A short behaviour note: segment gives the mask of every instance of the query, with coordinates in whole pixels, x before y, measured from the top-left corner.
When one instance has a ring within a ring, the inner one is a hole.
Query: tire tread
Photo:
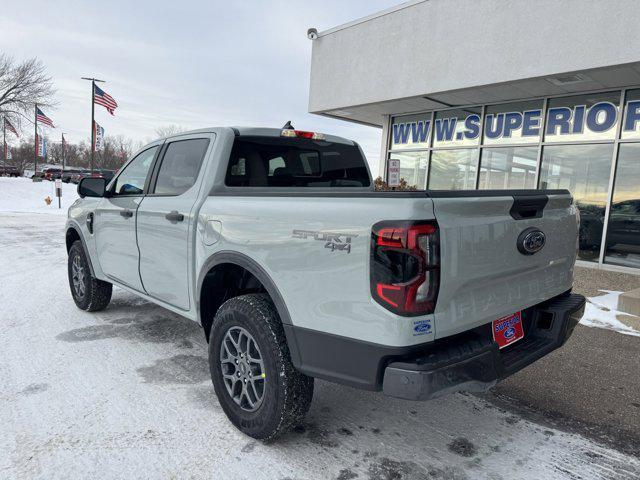
[[[296,370],[292,363],[283,327],[276,309],[268,294],[247,294],[229,299],[219,308],[214,324],[228,311],[237,311],[263,325],[266,329],[273,352],[277,357],[276,363],[279,369],[278,375],[283,387],[283,401],[275,427],[256,438],[266,442],[271,440],[301,423],[309,409],[312,401],[314,381],[312,377],[307,376]],[[210,337],[210,347],[216,345],[214,339]],[[211,330],[211,336],[216,329],[214,325]]]

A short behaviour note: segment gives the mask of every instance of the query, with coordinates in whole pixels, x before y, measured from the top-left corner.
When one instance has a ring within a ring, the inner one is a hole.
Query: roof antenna
[[[285,125],[281,128],[284,130],[294,130],[294,128],[291,123],[291,121],[287,121]]]

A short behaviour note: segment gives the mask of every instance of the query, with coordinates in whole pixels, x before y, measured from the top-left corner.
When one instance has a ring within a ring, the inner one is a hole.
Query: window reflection
[[[610,212],[604,263],[633,267],[640,267],[640,144],[622,144],[619,149],[613,196]]]
[[[590,261],[597,261],[599,256],[607,197],[607,193],[613,149],[613,144],[604,144],[600,145],[577,145],[549,146],[544,148],[540,177],[540,189],[567,189],[572,193],[581,215],[581,221],[579,239],[579,258]]]
[[[486,148],[482,150],[481,165],[478,189],[531,189],[535,188],[535,177],[538,149],[537,147],[502,147],[500,148]]]
[[[477,159],[478,151],[475,149],[456,149],[454,150],[447,150],[433,151],[431,159],[431,164],[429,178],[429,189],[440,190],[463,190],[475,188],[475,179],[477,167]]]
[[[421,190],[425,189],[427,166],[428,152],[409,152],[405,153],[395,153],[389,156],[390,159],[396,159],[400,160],[400,178],[405,180],[409,186],[413,186]]]

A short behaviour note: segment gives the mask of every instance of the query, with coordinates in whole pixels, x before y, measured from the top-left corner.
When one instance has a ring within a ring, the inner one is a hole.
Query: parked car
[[[357,143],[339,137],[290,129],[216,128],[172,136],[148,144],[123,167],[108,188],[105,178],[83,178],[78,189],[80,197],[70,208],[66,231],[69,283],[73,300],[80,309],[96,312],[108,306],[113,284],[201,324],[209,345],[209,362],[213,385],[222,408],[236,428],[257,439],[271,439],[301,421],[311,404],[315,377],[410,400],[426,400],[461,390],[481,392],[561,346],[570,335],[584,312],[585,297],[571,293],[578,232],[578,214],[567,190],[518,190],[375,192],[365,157]]]
[[[114,177],[115,171],[106,169],[94,169],[93,172],[89,169],[84,169],[77,174],[77,176],[72,176],[70,180],[74,183],[78,183],[83,178],[91,177],[96,178],[105,178],[107,181],[107,183]]]
[[[4,165],[0,164],[0,176],[17,177],[21,176],[21,173],[19,168],[13,165]]]
[[[94,176],[96,176],[104,178],[107,180],[107,184],[114,176],[115,172],[114,170],[104,169],[99,169],[94,172]]]
[[[44,170],[44,179],[51,181],[52,181],[60,177],[62,173],[62,169],[57,167],[55,168],[48,168]]]
[[[61,178],[62,182],[66,183],[70,183],[72,180],[73,175],[74,175],[80,172],[80,170],[75,168],[70,167],[72,168],[65,168],[60,178]]]
[[[78,184],[82,178],[88,177],[91,173],[90,170],[86,169],[82,169],[77,172],[71,175],[71,182],[75,184]]]

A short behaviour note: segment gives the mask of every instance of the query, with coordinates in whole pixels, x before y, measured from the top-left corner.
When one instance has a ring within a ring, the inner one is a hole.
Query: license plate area
[[[493,339],[498,345],[500,349],[508,346],[516,342],[524,337],[524,330],[522,318],[522,311],[515,312],[517,313],[502,317],[492,322],[492,331]]]

